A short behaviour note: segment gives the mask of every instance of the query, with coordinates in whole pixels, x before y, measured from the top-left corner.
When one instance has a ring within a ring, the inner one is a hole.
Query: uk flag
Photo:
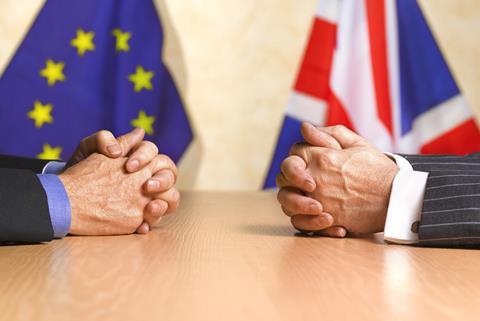
[[[320,0],[318,5],[309,40],[293,91],[290,96],[284,121],[264,187],[275,187],[275,177],[292,144],[303,139],[299,131],[301,122],[306,121],[322,126],[342,124],[363,136],[382,151],[403,153],[440,154],[464,154],[480,150],[480,133],[469,107],[458,87],[422,12],[416,0]]]

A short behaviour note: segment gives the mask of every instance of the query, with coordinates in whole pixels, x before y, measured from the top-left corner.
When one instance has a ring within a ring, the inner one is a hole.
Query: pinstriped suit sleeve
[[[480,153],[466,156],[435,156],[403,155],[411,164],[415,171],[429,172],[426,186],[421,216],[418,229],[418,233],[420,245],[427,246],[450,247],[480,247]]]

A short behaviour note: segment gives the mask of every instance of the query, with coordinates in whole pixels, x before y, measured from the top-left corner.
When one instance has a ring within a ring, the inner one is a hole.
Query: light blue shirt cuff
[[[54,238],[61,238],[67,235],[69,231],[71,222],[71,210],[68,196],[63,184],[56,174],[37,174],[38,177],[46,193],[51,221],[54,232]]]
[[[51,161],[44,166],[44,167],[42,171],[42,174],[58,174],[63,171],[64,167],[65,169],[66,164],[65,162]]]

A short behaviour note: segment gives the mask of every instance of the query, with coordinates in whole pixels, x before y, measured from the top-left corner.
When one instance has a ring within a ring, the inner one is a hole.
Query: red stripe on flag
[[[343,125],[353,131],[356,131],[353,127],[352,123],[343,105],[333,92],[330,91],[329,96],[329,104],[326,117],[326,126],[339,125]]]
[[[480,151],[480,132],[475,122],[472,118],[457,127],[423,146],[420,151],[423,154],[443,154],[447,153],[450,154],[463,155]]]
[[[393,138],[393,127],[392,110],[390,94],[389,75],[387,56],[387,44],[385,18],[385,4],[384,0],[366,0],[366,7],[368,23],[372,67],[377,105],[377,111],[379,118],[385,126]]]
[[[326,100],[328,96],[329,80],[336,40],[336,25],[321,19],[315,18],[312,27],[310,37],[299,72],[295,86],[295,90],[317,98]]]

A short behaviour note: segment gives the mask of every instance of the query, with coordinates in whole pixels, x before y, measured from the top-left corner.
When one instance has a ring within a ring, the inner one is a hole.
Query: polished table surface
[[[70,237],[47,244],[0,246],[0,319],[11,320],[226,320],[480,320],[480,250],[431,249],[385,244],[380,235],[366,238],[333,239],[298,236],[282,214],[273,193],[251,193],[185,192],[179,212],[164,219],[160,227],[148,234],[110,237]]]

